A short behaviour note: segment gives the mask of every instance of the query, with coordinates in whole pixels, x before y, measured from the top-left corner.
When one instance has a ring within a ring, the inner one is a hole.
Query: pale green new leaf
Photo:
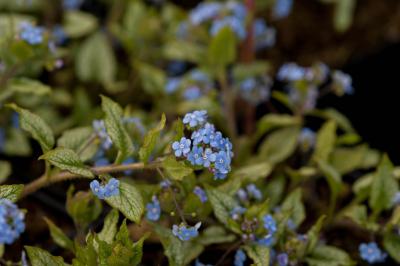
[[[193,169],[185,164],[185,163],[181,161],[177,161],[174,156],[169,156],[163,160],[162,165],[166,172],[167,172],[168,176],[175,180],[181,181],[183,178],[193,173]]]
[[[30,133],[34,139],[38,141],[42,148],[43,152],[47,152],[53,147],[55,142],[53,133],[51,129],[48,125],[42,118],[37,115],[32,113],[25,109],[21,108],[14,104],[9,104],[8,106],[20,114],[20,124],[21,128]]]
[[[333,149],[335,144],[336,138],[336,127],[337,129],[336,123],[332,120],[327,122],[326,122],[319,131],[317,135],[317,138],[315,147],[314,156],[313,154],[314,159],[319,159],[325,161],[327,160]]]
[[[58,256],[57,257],[52,255],[48,252],[37,247],[25,246],[26,251],[32,266],[43,266],[47,265],[56,266],[63,266],[67,265],[64,262],[63,258]]]
[[[94,178],[94,175],[90,169],[85,166],[78,156],[73,150],[61,147],[56,148],[56,149],[49,151],[40,157],[39,159],[43,159],[47,161],[51,164],[59,168],[84,177]]]
[[[45,217],[44,219],[46,222],[49,228],[50,234],[53,240],[57,245],[61,247],[69,250],[73,252],[75,251],[74,244],[72,240],[68,238],[60,228],[55,225],[52,221]]]
[[[120,191],[119,195],[107,198],[106,197],[106,202],[118,210],[125,215],[125,217],[134,222],[139,223],[142,215],[144,211],[144,205],[142,197],[139,191],[132,185],[122,181],[121,180],[119,189]]]
[[[108,243],[111,244],[117,232],[117,225],[119,217],[119,215],[118,210],[114,209],[112,209],[105,218],[103,227],[101,231],[98,235],[99,239]]]
[[[161,120],[157,126],[149,131],[146,135],[144,139],[142,147],[141,147],[139,152],[140,160],[145,163],[147,162],[153,150],[160,135],[161,130],[165,127],[166,119],[166,117],[164,113],[161,118]]]

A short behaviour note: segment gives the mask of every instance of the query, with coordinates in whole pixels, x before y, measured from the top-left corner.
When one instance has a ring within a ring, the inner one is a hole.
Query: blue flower
[[[18,209],[17,205],[16,205],[7,199],[1,198],[0,201],[0,244],[12,244],[20,235],[20,234],[24,232],[25,228],[24,217],[24,213]]]
[[[165,180],[164,180],[160,182],[160,186],[162,189],[166,189],[170,187],[172,183],[171,182],[171,181],[167,179]]]
[[[337,70],[333,72],[332,76],[332,80],[333,84],[332,85],[336,94],[339,96],[341,96],[345,94],[349,94],[350,95],[354,93],[354,89],[352,86],[352,80],[351,76],[341,71]]]
[[[241,40],[245,39],[246,35],[246,30],[244,21],[243,21],[236,17],[230,16],[229,17],[225,17],[221,19],[217,20],[215,20],[211,26],[210,30],[210,34],[213,36],[217,35],[220,30],[226,27],[228,27],[235,33],[237,37]]]
[[[247,9],[245,5],[241,3],[233,1],[230,1],[226,3],[226,8],[230,11],[232,12],[233,16],[243,20],[246,18],[247,14]]]
[[[276,31],[273,27],[268,27],[264,19],[257,19],[254,21],[253,28],[254,36],[255,40],[255,44],[256,50],[259,50],[271,47],[275,45],[276,39]]]
[[[257,243],[264,246],[271,247],[273,243],[275,240],[272,234],[268,234],[263,237],[264,238],[258,239]]]
[[[193,191],[193,193],[197,195],[201,202],[203,203],[207,202],[208,199],[206,194],[204,190],[198,186],[196,186]]]
[[[111,178],[106,185],[102,185],[97,181],[99,180],[94,180],[90,183],[90,187],[94,195],[95,195],[100,199],[104,199],[110,197],[119,195],[119,180],[115,179],[116,178]]]
[[[20,118],[18,113],[17,112],[13,112],[11,118],[12,125],[15,129],[19,129],[20,128],[20,124],[19,122]]]
[[[205,264],[201,262],[197,259],[195,262],[195,266],[213,266],[210,264]]]
[[[316,140],[316,136],[315,132],[308,128],[303,128],[299,136],[299,143],[303,151],[306,151],[314,147]]]
[[[302,111],[307,111],[311,110],[315,107],[317,98],[318,96],[318,91],[316,87],[314,86],[310,86],[305,90],[307,91],[301,90],[301,91],[298,89],[294,87],[289,87],[289,102],[293,107],[298,108]]]
[[[394,205],[400,205],[400,192],[397,192],[394,196],[392,201]]]
[[[239,206],[234,207],[230,212],[230,215],[233,220],[238,220],[241,215],[245,213],[247,209],[243,207]]]
[[[36,45],[42,43],[44,39],[43,35],[45,30],[41,27],[34,26],[31,24],[26,22],[22,22],[20,26],[21,30],[20,34],[20,38],[25,41],[32,45]]]
[[[251,104],[256,105],[257,105],[269,99],[270,93],[270,89],[272,85],[272,79],[265,75],[264,76],[255,78],[256,77],[251,77],[244,80],[239,83],[239,90],[241,97]]]
[[[213,2],[203,2],[205,3],[200,3],[197,7],[192,10],[189,15],[190,22],[195,25],[198,25],[213,18],[217,16],[223,6],[219,3]]]
[[[201,224],[201,222],[198,222],[195,226],[191,227],[188,227],[184,224],[183,223],[178,226],[177,225],[173,225],[172,231],[173,235],[174,235],[183,241],[187,241],[198,236],[198,229],[200,228]]]
[[[203,158],[202,160],[203,153],[203,149],[204,148],[195,146],[191,149],[193,150],[188,154],[187,158],[191,163],[193,165],[202,165],[203,163]]]
[[[193,144],[196,145],[200,143],[209,144],[213,141],[214,141],[218,134],[223,135],[219,132],[215,133],[215,128],[212,124],[206,123],[203,127],[198,130],[193,132],[191,137],[193,141]]]
[[[359,249],[360,254],[361,258],[371,264],[383,262],[386,258],[387,254],[382,252],[377,245],[376,242],[370,242],[368,243],[364,243],[360,244]]]
[[[222,180],[226,178],[227,174],[225,173],[221,173],[217,171],[214,171],[214,179],[218,180]]]
[[[83,0],[63,0],[63,8],[66,9],[70,10],[79,9],[83,2]]]
[[[277,74],[277,79],[281,81],[290,81],[288,82],[297,81],[303,79],[306,77],[306,69],[300,66],[299,66],[295,63],[286,63],[280,68]]]
[[[227,174],[230,170],[230,166],[231,160],[227,153],[224,151],[219,151],[216,156],[215,163],[215,167],[218,172],[223,174]]]
[[[158,221],[160,218],[161,211],[160,204],[156,196],[153,196],[152,199],[152,203],[147,203],[146,205],[146,209],[147,213],[146,214],[146,218],[151,221]]]
[[[245,261],[246,261],[246,254],[242,251],[244,250],[239,249],[235,254],[234,261],[234,266],[243,266]]]
[[[272,13],[273,13],[273,17],[277,19],[281,19],[287,17],[290,13],[292,9],[293,4],[293,0],[276,0]]]
[[[242,201],[246,201],[248,199],[247,194],[247,193],[244,189],[240,188],[237,192],[236,195],[237,193],[238,198]]]
[[[181,79],[179,78],[168,78],[165,87],[165,91],[169,94],[170,94],[178,90],[178,89],[181,84]]]
[[[273,215],[265,215],[263,218],[263,224],[264,228],[268,230],[269,233],[273,234],[277,231],[277,227],[275,219],[271,216]]]
[[[198,126],[200,126],[204,124],[207,118],[207,111],[203,110],[198,110],[200,111],[195,111],[191,113],[188,113],[184,116],[183,121],[184,124],[190,124],[188,125],[192,128]]]
[[[96,167],[100,167],[110,165],[110,163],[108,159],[106,158],[101,158],[97,159],[94,163],[95,168]]]
[[[104,122],[103,120],[94,120],[92,124],[94,130],[96,134],[99,138],[101,142],[101,147],[105,150],[106,150],[110,149],[112,145],[112,141],[108,134],[107,134]]]
[[[289,258],[287,253],[279,253],[281,254],[277,255],[277,261],[279,266],[287,266],[289,262]]]
[[[216,161],[216,157],[215,152],[214,154],[210,148],[206,148],[202,155],[203,165],[205,167],[210,167],[211,163],[215,162]]]
[[[186,100],[190,101],[195,100],[201,97],[202,95],[202,93],[199,87],[195,86],[191,86],[185,90],[183,96]]]
[[[190,151],[191,144],[191,140],[188,139],[184,137],[183,136],[179,142],[177,141],[173,142],[172,147],[173,150],[176,157],[186,156]]]
[[[61,45],[65,43],[67,39],[67,36],[64,30],[61,25],[57,25],[53,28],[52,33],[53,37],[56,43],[56,44]]]
[[[255,184],[249,184],[246,188],[249,195],[258,200],[261,200],[262,196],[262,195],[261,191],[257,188]]]

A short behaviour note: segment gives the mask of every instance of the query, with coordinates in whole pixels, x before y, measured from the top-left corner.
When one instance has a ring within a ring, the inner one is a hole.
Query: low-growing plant
[[[276,265],[342,266],[381,263],[400,263],[400,214],[399,171],[385,154],[368,146],[357,133],[348,119],[335,109],[319,107],[318,100],[328,94],[340,97],[354,93],[351,77],[320,62],[305,67],[292,62],[277,66],[264,59],[280,34],[258,14],[265,11],[271,21],[285,19],[291,12],[293,1],[205,1],[188,11],[168,2],[131,0],[73,1],[18,0],[0,2],[0,73],[0,265],[163,265]],[[56,214],[42,211],[37,205],[57,205],[44,191],[51,191],[53,187],[59,188],[56,193],[65,200],[65,208],[61,207],[72,219],[60,222]],[[346,20],[338,23],[342,30],[348,27],[355,1],[337,1]],[[53,242],[26,236],[45,225]]]

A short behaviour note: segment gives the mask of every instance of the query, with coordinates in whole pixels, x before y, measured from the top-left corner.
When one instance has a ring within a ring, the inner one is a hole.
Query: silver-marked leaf
[[[238,204],[235,199],[231,196],[217,189],[207,188],[206,191],[211,204],[215,215],[219,221],[225,224],[227,224],[228,220],[230,217],[230,213]]]
[[[243,247],[244,249],[247,253],[250,258],[254,261],[254,265],[259,266],[266,266],[270,265],[270,250],[268,247],[260,245],[254,245],[250,246],[245,246]]]
[[[1,185],[0,188],[0,198],[4,198],[9,200],[13,202],[16,202],[19,198],[23,190],[24,186],[25,185],[20,184],[18,185]]]
[[[7,105],[14,110],[19,113],[20,117],[19,118],[21,128],[25,130],[31,134],[34,139],[38,141],[42,148],[43,152],[47,152],[53,147],[55,142],[53,133],[51,129],[47,123],[43,119],[37,115],[32,113],[29,111],[19,107],[14,104]]]
[[[72,150],[79,154],[80,158],[84,161],[91,159],[94,156],[98,149],[98,145],[94,142],[89,143],[94,133],[92,127],[80,127],[64,131],[61,137],[57,141],[57,146],[67,148]]]
[[[121,162],[134,152],[132,151],[134,150],[132,141],[127,131],[122,122],[123,111],[121,107],[115,102],[109,98],[101,95],[102,103],[102,108],[105,114],[105,118],[104,120],[107,132],[111,139],[113,143],[118,148],[119,152],[118,160]]]
[[[32,266],[42,266],[46,265],[57,266],[63,266],[67,265],[64,262],[63,258],[58,256],[57,257],[52,255],[48,252],[37,247],[25,246],[26,251]]]
[[[61,147],[60,147],[53,150],[49,151],[40,157],[39,159],[43,159],[47,161],[51,164],[59,168],[81,176],[92,178],[95,176],[90,169],[85,166],[78,156],[73,150]]]
[[[106,202],[118,210],[125,215],[125,217],[134,222],[139,223],[142,215],[144,211],[144,205],[142,197],[139,191],[132,185],[122,181],[119,188],[120,192],[118,196],[114,196],[112,197],[106,198]]]

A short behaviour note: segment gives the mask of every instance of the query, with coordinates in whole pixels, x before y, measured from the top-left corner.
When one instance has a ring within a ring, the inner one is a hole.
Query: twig
[[[45,174],[25,186],[21,196],[21,198],[29,195],[42,188],[54,183],[81,178],[87,178],[80,175],[65,171],[58,173],[47,178]],[[89,168],[94,174],[98,175],[112,173],[121,172],[129,170],[146,169],[152,169],[157,168],[161,160],[158,160],[147,164],[141,163],[136,163],[120,165],[111,165],[107,166],[95,167]]]
[[[168,188],[170,191],[172,195],[173,201],[175,205],[176,210],[178,213],[178,214],[184,223],[187,224],[186,219],[185,221],[184,215],[176,199],[175,193],[169,185]],[[168,180],[163,173],[159,167],[156,167],[156,169],[160,175],[164,180]]]

